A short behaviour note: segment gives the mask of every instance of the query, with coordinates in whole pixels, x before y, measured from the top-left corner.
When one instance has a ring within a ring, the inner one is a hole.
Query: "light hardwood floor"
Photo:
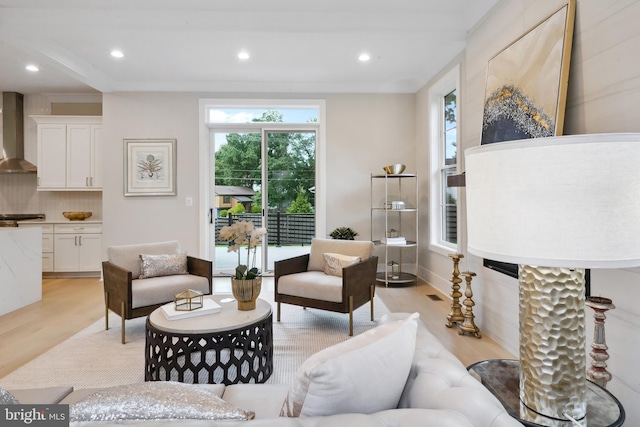
[[[43,279],[43,300],[0,317],[0,378],[3,377],[104,316],[104,305],[102,283],[99,278],[72,278],[68,279]],[[391,287],[377,286],[377,295],[391,312],[419,312],[422,320],[447,348],[451,351],[466,365],[482,360],[497,358],[513,358],[515,357],[485,335],[480,339],[467,335],[459,336],[457,327],[449,328],[445,326],[447,315],[450,309],[450,300],[429,285],[422,283],[415,286],[401,287]],[[230,292],[229,278],[214,279],[214,292]],[[262,292],[273,292],[273,279],[265,278]],[[435,295],[441,296],[442,301],[434,301],[426,295]],[[119,317],[112,313],[110,323],[119,322]]]

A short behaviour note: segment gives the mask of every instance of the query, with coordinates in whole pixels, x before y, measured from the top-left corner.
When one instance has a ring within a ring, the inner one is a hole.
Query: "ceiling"
[[[467,32],[500,0],[268,0],[0,0],[0,91],[14,91],[26,94],[62,94],[137,91],[217,92],[234,93],[414,93],[464,49]],[[122,50],[125,58],[115,59],[109,54],[115,48]],[[24,70],[27,64],[36,64],[40,70],[36,74]],[[247,60],[239,60],[237,55],[243,49],[252,56]],[[366,64],[357,60],[364,51],[372,57]]]

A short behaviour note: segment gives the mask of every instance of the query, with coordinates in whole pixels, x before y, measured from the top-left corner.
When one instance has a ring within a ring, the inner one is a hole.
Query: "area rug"
[[[96,322],[0,380],[0,387],[12,389],[67,385],[78,389],[116,386],[144,381],[144,367],[145,317],[126,321],[126,345],[121,344],[120,317],[111,314],[109,331],[104,329],[104,318]],[[348,315],[320,310],[282,304],[281,322],[275,321],[275,304],[271,301],[274,313],[273,335],[274,360],[273,373],[266,383],[281,384],[290,384],[298,367],[310,356],[318,351],[348,339]],[[354,312],[354,336],[378,325],[377,321],[389,311],[377,296],[374,301],[376,321],[371,322],[368,303]]]

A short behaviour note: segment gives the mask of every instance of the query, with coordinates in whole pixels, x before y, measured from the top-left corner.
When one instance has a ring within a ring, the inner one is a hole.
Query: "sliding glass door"
[[[216,274],[231,274],[240,261],[245,265],[247,254],[245,249],[242,253],[227,252],[228,244],[217,240],[220,228],[238,221],[251,221],[258,227],[266,227],[268,232],[261,248],[258,248],[257,266],[263,274],[270,274],[273,270],[275,261],[308,252],[311,239],[316,235],[315,194],[317,129],[299,129],[293,126],[269,123],[252,123],[241,125],[214,126],[211,130],[210,165],[211,176],[210,213],[210,249]]]
[[[264,259],[267,271],[273,271],[275,261],[303,254],[308,253],[311,240],[316,235],[315,193],[316,132],[295,130],[263,130],[267,167],[265,192],[263,196],[268,232],[268,250]]]

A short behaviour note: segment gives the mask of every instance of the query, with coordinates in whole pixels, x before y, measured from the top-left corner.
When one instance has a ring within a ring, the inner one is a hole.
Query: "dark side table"
[[[478,362],[467,367],[470,374],[478,378],[487,389],[498,398],[509,414],[525,426],[532,427],[572,427],[572,422],[559,420],[541,415],[531,410],[521,403],[519,397],[519,360],[494,359]],[[589,427],[621,427],[625,419],[624,409],[618,400],[610,392],[587,379],[587,409],[586,422]]]

